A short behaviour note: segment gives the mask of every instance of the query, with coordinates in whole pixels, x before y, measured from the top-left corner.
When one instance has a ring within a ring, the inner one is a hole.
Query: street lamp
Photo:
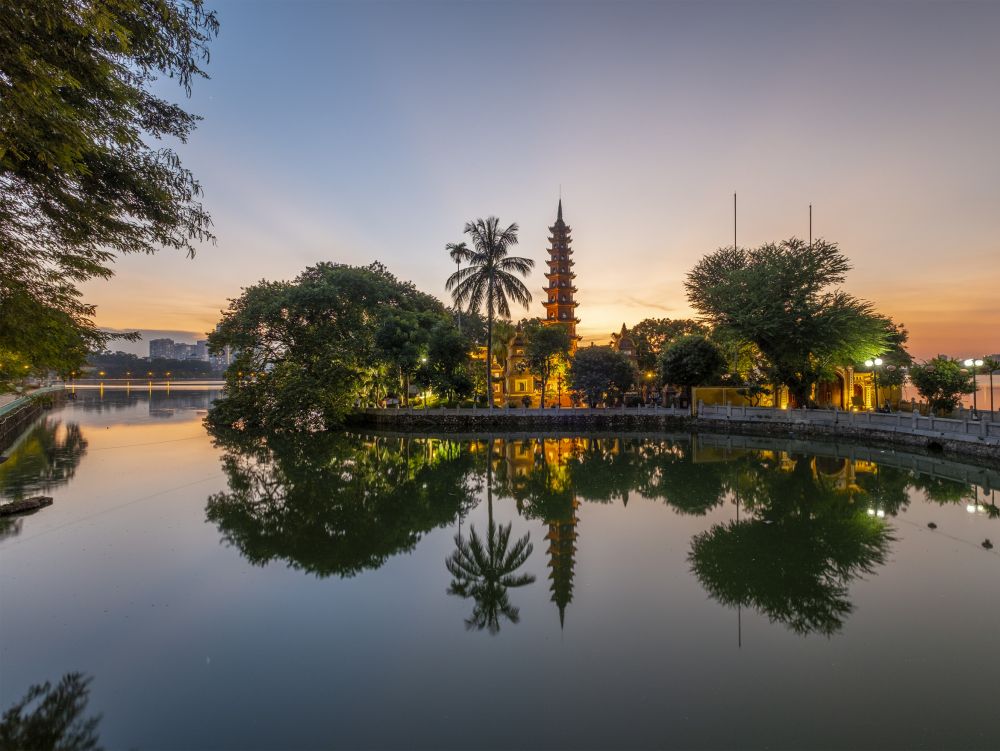
[[[423,391],[423,407],[425,411],[428,407],[427,400],[428,402],[428,395],[426,385]],[[425,365],[428,361],[427,356],[421,356],[420,362]]]
[[[977,368],[982,366],[984,362],[982,359],[970,359],[972,358],[964,360],[964,365],[969,368],[972,368],[972,372],[974,379],[973,406],[973,415],[975,416],[977,412],[977,381],[976,377],[977,373]]]
[[[883,364],[883,360],[881,358],[867,359],[864,364],[868,367],[872,368],[875,399],[875,410],[879,412],[878,382],[877,379],[877,368]]]

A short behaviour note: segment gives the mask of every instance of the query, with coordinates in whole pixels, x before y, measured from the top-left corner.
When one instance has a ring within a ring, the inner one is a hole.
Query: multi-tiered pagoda
[[[561,324],[567,327],[572,339],[572,351],[575,352],[579,338],[576,334],[576,326],[579,322],[576,313],[577,304],[574,299],[576,288],[573,283],[576,275],[572,270],[574,263],[572,256],[570,228],[563,220],[561,198],[558,205],[557,222],[550,228],[548,270],[545,274],[548,284],[543,290],[546,295],[545,308],[547,325]]]

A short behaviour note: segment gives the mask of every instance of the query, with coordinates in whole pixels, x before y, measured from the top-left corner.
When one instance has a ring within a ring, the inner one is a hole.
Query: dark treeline
[[[168,377],[176,379],[221,377],[225,369],[213,367],[209,362],[197,360],[180,360],[165,358],[141,358],[134,354],[119,351],[114,353],[110,352],[91,353],[87,358],[87,367],[83,370],[74,373],[75,377],[90,378],[103,377],[117,379],[162,379]]]

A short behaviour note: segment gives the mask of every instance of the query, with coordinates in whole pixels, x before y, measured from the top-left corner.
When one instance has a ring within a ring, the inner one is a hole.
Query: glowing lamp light
[[[976,507],[974,504],[971,504],[967,505],[966,509],[968,513],[975,513],[976,511]]]
[[[885,516],[885,511],[881,509],[880,509],[876,511],[876,516],[879,518],[884,518]]]

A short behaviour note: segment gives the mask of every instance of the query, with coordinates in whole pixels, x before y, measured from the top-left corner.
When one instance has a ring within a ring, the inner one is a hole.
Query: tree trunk
[[[487,405],[489,410],[493,410],[492,381],[492,342],[493,320],[493,282],[491,278],[489,284],[487,309],[488,313],[487,335],[486,360],[486,381]]]
[[[487,452],[487,487],[488,509],[488,528],[492,530],[493,524],[492,486],[492,462],[493,436],[489,437],[489,449]]]

